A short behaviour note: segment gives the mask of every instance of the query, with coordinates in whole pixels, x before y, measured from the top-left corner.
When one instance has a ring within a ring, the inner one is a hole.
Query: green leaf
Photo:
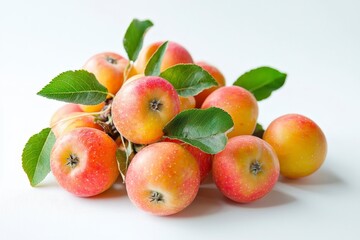
[[[50,155],[51,151],[56,139],[50,128],[45,128],[38,133],[30,137],[23,150],[22,157],[22,166],[29,179],[31,186],[35,186],[41,182],[47,175],[50,171]]]
[[[258,123],[257,122],[256,127],[252,135],[258,137],[258,138],[262,138],[265,131],[263,128],[264,127],[260,124]]]
[[[251,92],[255,97],[259,101],[268,98],[272,92],[282,87],[286,80],[287,74],[281,72],[277,70],[270,67],[260,67],[245,73],[236,80],[233,85],[239,86],[244,88]]]
[[[160,46],[152,56],[148,62],[145,69],[145,75],[148,76],[159,76],[160,74],[160,70],[163,58],[167,48],[168,42],[169,41],[166,41]]]
[[[227,138],[226,133],[232,130],[234,124],[230,115],[222,109],[213,107],[206,109],[192,109],[181,112],[166,125],[164,129],[164,133],[168,138],[180,140],[196,147],[207,153],[215,154],[223,150],[227,142]]]
[[[218,85],[217,81],[206,71],[199,66],[192,64],[179,64],[165,70],[159,76],[167,80],[174,86],[176,90],[179,95],[185,97],[190,96],[194,96],[196,95],[205,89]]]
[[[150,27],[154,25],[153,24],[150,20],[146,20],[142,21],[137,19],[133,19],[128,28],[123,39],[123,44],[126,51],[129,59],[133,61],[137,59],[139,53],[142,47],[145,34]]]
[[[95,105],[105,101],[108,93],[107,89],[102,85],[98,82],[94,74],[90,73],[85,70],[78,70],[74,71],[67,71],[62,73],[56,77],[47,85],[40,91],[37,94],[44,97],[61,101],[80,104],[91,105]]]

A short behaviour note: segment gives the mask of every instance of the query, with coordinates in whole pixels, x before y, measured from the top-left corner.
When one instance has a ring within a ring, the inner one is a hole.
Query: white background
[[[360,207],[360,126],[359,99],[360,79],[360,1],[224,1],[65,1],[10,1],[0,0],[0,79],[1,83],[0,152],[0,239],[153,239],[358,239]],[[242,73],[252,68],[267,65],[288,73],[287,82],[283,88],[261,103],[259,121],[266,126],[278,116],[292,112],[304,114],[319,124],[327,136],[329,149],[327,158],[322,168],[312,176],[295,181],[281,179],[272,192],[264,198],[251,204],[236,204],[226,200],[210,183],[202,186],[196,199],[191,206],[179,214],[169,217],[156,217],[140,211],[131,204],[121,184],[94,198],[77,198],[62,190],[50,174],[37,188],[31,188],[21,166],[21,155],[23,147],[30,136],[47,126],[52,113],[62,104],[36,95],[39,90],[61,71],[79,69],[90,56],[103,51],[114,51],[126,56],[122,46],[122,37],[131,19],[136,17],[142,19],[150,18],[156,25],[147,33],[145,45],[157,40],[171,40],[179,42],[189,50],[195,60],[205,60],[217,66],[224,74],[229,86]]]

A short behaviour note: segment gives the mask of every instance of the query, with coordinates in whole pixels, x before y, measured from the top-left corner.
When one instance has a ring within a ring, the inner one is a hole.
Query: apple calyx
[[[161,100],[154,99],[150,101],[150,109],[154,111],[160,111],[162,107],[163,104],[159,101]]]
[[[71,153],[69,157],[68,156],[66,165],[71,167],[72,169],[76,167],[77,166],[79,162],[79,158],[76,155],[76,154]]]
[[[111,64],[115,64],[113,65],[117,64],[117,60],[109,56],[106,56],[106,61]]]
[[[254,175],[256,176],[258,173],[262,172],[262,163],[261,163],[257,160],[253,161],[250,165],[250,172]]]
[[[150,198],[150,202],[154,202],[156,203],[163,202],[163,203],[165,202],[164,198],[162,194],[156,191],[152,191],[151,194]]]

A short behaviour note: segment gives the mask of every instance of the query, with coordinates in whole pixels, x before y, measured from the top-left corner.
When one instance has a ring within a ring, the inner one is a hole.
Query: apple
[[[171,215],[179,212],[191,204],[198,192],[200,181],[200,174],[198,164],[192,155],[186,150],[178,144],[170,142],[159,142],[147,146],[138,152],[130,163],[126,176],[126,189],[131,202],[139,208],[147,212],[157,215]]]
[[[69,192],[77,196],[84,197],[90,197],[101,193],[110,188],[117,178],[119,174],[116,156],[117,145],[107,134],[99,130],[92,128],[78,128],[63,135],[57,139],[51,153],[50,160],[51,170],[60,186]]]
[[[71,131],[76,128],[87,127],[94,128],[99,130],[103,130],[103,129],[100,125],[95,122],[95,117],[91,115],[83,115],[84,113],[79,112],[75,112],[65,116],[63,119],[52,126],[52,130],[56,138],[57,138],[66,133]]]
[[[257,102],[255,98],[250,92],[245,89],[241,87],[235,86],[227,86],[219,88],[210,94],[205,100],[201,108],[204,109],[212,107],[217,107],[222,109],[227,112],[231,116],[234,123],[234,129],[226,135],[230,138],[239,135],[251,135],[254,131],[256,126],[258,114],[258,106]]]
[[[224,150],[214,156],[213,160],[212,173],[214,181],[219,190],[228,198],[236,202],[242,203],[246,203],[254,201],[263,197],[273,188],[278,179],[280,169],[278,160],[275,152],[270,145],[261,139],[253,136],[237,136],[229,140]]]
[[[182,63],[193,63],[193,60],[190,54],[184,47],[179,44],[175,42],[170,41],[165,52],[162,63],[160,68],[161,72],[174,65]],[[139,74],[144,73],[146,66],[148,62],[152,56],[156,51],[164,42],[155,42],[144,48],[143,48],[139,54],[139,56],[134,65],[135,70]]]
[[[50,126],[52,126],[58,122],[60,120],[64,118],[71,113],[80,112],[84,112],[78,104],[69,103],[62,106],[58,109],[56,111],[53,115],[50,121]]]
[[[159,77],[151,76],[140,78],[125,84],[117,94],[113,100],[111,111],[114,125],[121,135],[133,143],[142,144],[149,144],[159,141],[164,134],[163,129],[168,122],[180,112],[180,104],[178,94],[172,85],[167,81]]]
[[[327,142],[324,134],[320,127],[312,120],[302,115],[296,114],[287,114],[276,119],[270,123],[263,136],[263,139],[269,143],[275,150],[280,162],[280,171],[283,176],[290,178],[299,178],[307,176],[313,173],[319,169],[325,160],[327,151]]]
[[[107,88],[108,92],[114,95],[118,92],[122,85],[124,80],[124,72],[129,62],[129,61],[120,55],[112,52],[103,52],[93,56],[84,64],[83,69],[88,71],[94,74],[99,82],[100,83]],[[112,96],[109,95],[108,98]]]
[[[214,86],[210,88],[204,90],[195,96],[196,103],[196,107],[199,108],[200,108],[207,97],[208,96],[214,91],[220,87],[225,86],[225,78],[218,68],[208,63],[203,61],[198,61],[200,62],[195,62],[195,64],[201,67],[209,73],[215,79],[218,84],[218,86]]]

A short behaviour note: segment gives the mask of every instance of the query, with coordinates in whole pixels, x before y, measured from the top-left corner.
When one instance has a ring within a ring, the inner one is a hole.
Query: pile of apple
[[[129,199],[138,207],[157,216],[174,214],[184,209],[195,199],[201,183],[210,176],[220,191],[231,200],[241,203],[252,202],[267,195],[277,182],[280,174],[289,178],[299,178],[307,176],[319,169],[326,157],[327,145],[325,137],[319,126],[307,117],[297,114],[289,114],[275,119],[264,132],[257,123],[259,111],[257,101],[267,97],[284,83],[286,75],[267,67],[258,68],[247,73],[236,81],[233,86],[225,86],[225,78],[217,68],[205,62],[194,62],[189,52],[182,46],[174,42],[156,42],[142,49],[142,40],[148,28],[153,25],[150,21],[132,20],[124,38],[124,45],[130,60],[109,51],[90,57],[81,70],[62,73],[37,94],[50,98],[69,102],[54,113],[48,128],[30,138],[23,151],[23,167],[29,178],[31,185],[36,186],[51,171],[61,187],[80,197],[89,197],[102,193],[111,187],[120,175],[125,185]]]

